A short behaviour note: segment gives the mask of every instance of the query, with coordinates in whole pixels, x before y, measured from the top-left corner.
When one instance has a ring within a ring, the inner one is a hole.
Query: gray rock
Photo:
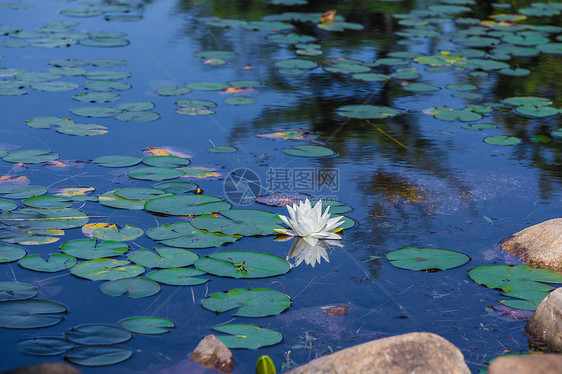
[[[562,287],[554,290],[540,303],[526,327],[527,334],[539,342],[546,344],[550,351],[555,352],[562,352]]]
[[[321,357],[292,370],[287,374],[302,374],[306,373],[323,374],[365,373],[396,374],[426,373],[437,374],[466,374],[470,372],[459,349],[451,343],[437,335],[429,333],[411,333],[387,338],[375,340],[339,351],[330,355]]]
[[[488,374],[558,374],[562,372],[562,355],[558,354],[531,354],[533,355],[519,356],[504,356],[496,359],[489,365]]]
[[[514,234],[503,240],[500,244],[502,249],[516,256],[529,265],[562,273],[562,218],[555,218],[527,228]]]
[[[61,363],[44,363],[42,364],[32,365],[28,366],[20,367],[1,372],[1,374],[80,374],[81,372],[75,368],[67,364]]]
[[[224,373],[231,373],[235,362],[229,349],[219,340],[212,334],[204,337],[189,357],[190,360],[197,362],[204,366],[218,371]]]

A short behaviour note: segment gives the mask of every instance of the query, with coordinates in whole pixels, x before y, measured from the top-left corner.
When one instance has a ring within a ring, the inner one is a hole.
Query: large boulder
[[[532,355],[518,356],[504,356],[496,359],[489,365],[488,374],[559,374],[562,370],[562,355],[558,354],[530,354]]]
[[[189,359],[198,363],[204,366],[223,373],[231,373],[235,362],[230,350],[219,340],[212,334],[204,337],[189,357]]]
[[[551,270],[562,273],[562,218],[554,218],[527,228],[512,235],[503,240],[500,244],[502,249],[518,257],[526,263],[532,266]]]
[[[554,290],[539,304],[534,314],[526,326],[526,330],[527,334],[537,341],[547,345],[548,349],[553,352],[562,352],[562,287]]]
[[[323,374],[365,373],[398,374],[422,373],[441,374],[466,374],[471,373],[465,362],[462,353],[453,344],[437,335],[430,333],[410,333],[372,341],[342,350],[332,354],[318,358],[304,365],[291,370],[288,374],[302,374],[306,373]]]
[[[63,363],[43,363],[34,365],[20,367],[1,372],[0,374],[80,374],[81,372],[77,369],[67,364]]]

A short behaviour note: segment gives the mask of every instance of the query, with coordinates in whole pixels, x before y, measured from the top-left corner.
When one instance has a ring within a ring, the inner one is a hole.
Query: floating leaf
[[[240,236],[231,236],[204,232],[195,228],[188,222],[180,222],[175,224],[166,224],[148,230],[147,236],[155,240],[159,240],[162,244],[174,247],[189,248],[195,249],[198,248],[202,248],[217,247],[237,240]]]
[[[144,180],[159,181],[176,178],[181,176],[185,174],[182,170],[169,168],[159,167],[138,167],[130,170],[128,174],[131,178]]]
[[[73,96],[73,99],[78,101],[92,103],[100,103],[113,102],[121,99],[120,95],[110,92],[91,92],[93,93],[80,94]]]
[[[106,67],[104,68],[113,67],[125,66],[129,63],[125,60],[119,59],[107,59],[103,58],[101,59],[92,59],[88,61],[89,64],[95,67]]]
[[[178,216],[195,216],[203,214],[209,214],[220,211],[230,209],[231,205],[225,201],[217,197],[205,195],[181,195],[179,196],[170,196],[153,199],[146,203],[145,208],[147,211],[164,214]]]
[[[128,298],[139,298],[151,296],[159,292],[160,290],[160,285],[156,282],[152,280],[144,278],[134,277],[135,278],[130,278],[114,280],[103,284],[100,288],[101,292],[110,296],[116,297],[128,293]]]
[[[558,109],[552,107],[546,106],[522,105],[524,106],[519,106],[514,109],[515,113],[530,117],[536,117],[540,118],[555,115],[559,113]]]
[[[144,209],[144,205],[149,199],[142,200],[128,199],[119,196],[113,193],[120,190],[113,190],[98,196],[98,200],[100,204],[111,207],[121,209],[140,210]],[[164,194],[159,196],[165,196]]]
[[[15,329],[27,329],[45,327],[55,325],[62,321],[67,310],[64,305],[56,302],[45,300],[29,299],[31,300],[12,300],[0,302],[0,327]]]
[[[75,344],[67,340],[62,338],[52,337],[39,337],[20,341],[17,346],[19,351],[28,354],[38,356],[56,356],[65,353],[68,349],[73,348]]]
[[[310,60],[294,58],[290,59],[278,61],[274,64],[276,68],[283,69],[302,69],[307,70],[315,68],[319,65],[315,62]]]
[[[157,95],[164,96],[176,96],[189,94],[192,90],[186,87],[170,86],[172,87],[164,87],[160,88],[155,91]]]
[[[497,128],[497,126],[492,124],[482,123],[474,123],[476,124],[472,124],[465,126],[461,126],[461,128],[469,130],[473,130],[478,131],[484,129]]]
[[[79,85],[71,82],[65,82],[57,81],[55,82],[38,82],[31,84],[30,88],[31,87],[37,90],[51,92],[64,92],[73,90],[79,87]]]
[[[182,177],[187,178],[189,177],[201,179],[206,178],[210,178],[219,177],[220,175],[221,174],[216,171],[218,170],[213,168],[199,167],[184,167],[180,169],[185,172],[184,176]]]
[[[389,252],[386,256],[392,265],[400,268],[417,271],[424,270],[431,270],[435,269],[444,270],[454,268],[463,265],[471,259],[468,256],[462,253],[443,249],[406,247],[395,251]]]
[[[122,91],[128,90],[132,88],[131,84],[126,82],[114,81],[108,81],[102,80],[104,81],[92,81],[85,84],[82,86],[87,90],[101,92],[109,92],[113,90]]]
[[[53,153],[49,150],[39,150],[29,150],[15,151],[3,157],[4,161],[15,163],[33,164],[46,162],[51,161],[57,160],[60,154]]]
[[[147,276],[148,278],[163,284],[169,285],[182,286],[193,286],[202,284],[208,281],[208,279],[194,277],[205,274],[205,271],[198,270],[191,268],[169,268],[151,272]]]
[[[218,145],[220,146],[213,146],[213,148],[210,148],[206,149],[210,152],[215,153],[233,153],[237,151],[237,148],[229,146],[224,146]]]
[[[228,251],[224,252],[218,252],[197,260],[194,265],[198,269],[214,275],[235,278],[261,278],[274,276],[283,274],[289,271],[291,266],[287,261],[279,257],[263,253],[246,251]]]
[[[246,105],[253,104],[256,100],[252,98],[248,97],[241,96],[237,96],[237,97],[228,98],[224,100],[225,103],[229,105],[237,106],[242,105]]]
[[[175,326],[174,322],[170,320],[161,318],[147,317],[133,317],[124,319],[119,322],[120,326],[134,333],[139,334],[153,335],[165,333],[171,331],[168,329],[174,328]]]
[[[102,157],[95,158],[93,162],[102,166],[109,167],[126,167],[135,165],[141,162],[143,158],[132,156],[102,156]]]
[[[172,168],[189,165],[190,160],[185,158],[173,156],[150,156],[143,159],[143,163],[149,166],[157,167]]]
[[[214,108],[218,105],[212,101],[200,100],[179,100],[175,103],[181,107],[176,109],[176,113],[184,115],[206,115],[216,113],[212,110],[209,108]]]
[[[131,278],[143,273],[145,269],[139,265],[127,265],[131,262],[124,260],[120,260],[106,258],[96,259],[79,263],[70,269],[73,275],[91,280],[113,280],[127,278]]]
[[[105,118],[112,117],[122,112],[115,108],[110,107],[98,106],[94,107],[89,105],[88,107],[84,107],[72,108],[71,111],[74,114],[78,116],[86,117],[101,118]]]
[[[30,255],[24,257],[19,260],[19,265],[27,269],[35,271],[44,272],[56,272],[68,269],[75,265],[77,262],[76,257],[66,254],[51,253],[47,261],[43,260],[39,255],[35,254]]]
[[[218,91],[228,87],[228,85],[223,83],[213,82],[192,82],[186,84],[185,87],[193,90],[210,91]]]
[[[221,212],[221,217],[215,217],[204,214],[193,219],[190,223],[197,228],[211,232],[219,232],[226,235],[241,235],[245,236],[264,235],[271,235],[276,234],[274,230],[282,228],[282,223],[277,214],[258,210],[244,210],[233,209]]]
[[[33,128],[43,128],[47,129],[54,125],[55,126],[62,126],[66,124],[73,124],[74,122],[67,119],[49,116],[45,116],[41,117],[36,117],[28,121],[27,120],[27,125]]]
[[[102,366],[115,364],[124,361],[129,358],[132,354],[131,350],[128,348],[117,346],[103,346],[89,345],[87,346],[78,346],[65,352],[64,359],[76,365],[89,366]]]
[[[554,54],[558,55],[562,54],[562,43],[545,43],[536,46],[536,49],[543,53],[550,54]]]
[[[122,255],[128,251],[128,245],[120,242],[109,240],[103,241],[98,245],[96,245],[96,239],[79,239],[65,242],[61,247],[61,251],[65,253],[81,259],[89,260]]]
[[[511,137],[503,135],[504,136],[496,136],[488,137],[484,139],[485,142],[494,145],[499,145],[508,146],[517,144],[521,142],[521,139],[520,139],[516,137]]]
[[[95,80],[114,80],[125,79],[131,77],[131,73],[119,71],[107,71],[97,70],[99,71],[93,71],[89,72],[84,76],[88,79]]]
[[[300,157],[328,157],[332,156],[336,154],[332,149],[325,147],[321,146],[307,145],[301,146],[295,146],[291,148],[287,148],[283,149],[283,152],[290,155]]]
[[[23,201],[23,204],[29,207],[36,208],[41,208],[45,209],[50,208],[66,208],[70,207],[73,203],[68,197],[58,196],[52,196],[45,195],[41,196],[37,196],[28,198]]]
[[[482,117],[482,115],[473,111],[470,107],[460,110],[456,110],[444,107],[439,107],[432,110],[431,113],[434,113],[435,118],[445,121],[460,121],[467,122],[480,120]]]
[[[178,248],[164,247],[155,247],[157,254],[149,250],[143,249],[129,253],[127,257],[130,261],[148,268],[177,268],[191,265],[200,257],[190,251]]]
[[[226,292],[228,293],[217,292],[202,301],[202,306],[207,309],[219,313],[234,309],[241,308],[233,315],[243,317],[262,317],[275,315],[279,314],[291,306],[291,302],[290,297],[281,292],[269,289],[259,288],[249,290],[239,288]]]
[[[18,205],[18,204],[9,200],[1,199],[0,200],[0,210],[3,211],[11,211],[17,209]]]
[[[396,110],[388,107],[367,105],[350,105],[337,108],[339,109],[335,112],[339,115],[350,118],[366,119],[385,118],[390,117],[394,117],[400,113]]]
[[[197,184],[189,182],[180,182],[172,181],[170,182],[163,182],[159,183],[154,186],[156,189],[161,190],[167,193],[174,194],[181,194],[185,193],[190,192],[198,188]]]
[[[106,127],[104,126],[92,124],[68,124],[70,125],[61,126],[56,130],[57,132],[69,135],[80,136],[91,136],[102,135],[108,132]]]
[[[83,212],[76,210],[67,208],[63,209],[50,209],[46,210],[40,209],[25,208],[11,212],[3,212],[0,216],[0,222],[9,226],[17,226],[36,230],[41,229],[66,229],[80,227],[88,222],[88,218]]]
[[[26,283],[20,282],[0,282],[0,301],[13,300],[23,300],[32,298],[37,295],[38,292],[36,287]]]
[[[410,92],[429,92],[438,91],[440,88],[436,86],[431,85],[422,83],[410,83],[408,84],[403,86],[403,89]]]
[[[232,324],[228,325],[224,325],[212,328],[213,330],[227,334],[231,334],[226,336],[220,335],[216,337],[229,348],[234,348],[255,349],[279,343],[283,339],[282,335],[277,332],[276,331],[251,325],[237,324]]]
[[[129,241],[134,240],[138,238],[143,235],[144,231],[137,227],[127,225],[121,229],[119,229],[114,225],[106,228],[97,228],[92,231],[92,234],[95,238],[108,241]],[[103,256],[106,257],[112,257],[110,256]]]

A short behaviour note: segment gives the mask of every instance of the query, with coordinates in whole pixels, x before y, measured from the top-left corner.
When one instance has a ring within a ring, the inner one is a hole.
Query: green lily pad
[[[298,69],[307,70],[316,68],[319,65],[315,62],[310,60],[295,58],[291,59],[283,60],[275,62],[274,66],[279,69]]]
[[[92,124],[66,124],[68,125],[61,126],[56,130],[57,132],[69,135],[80,136],[91,136],[102,135],[108,132],[106,127],[104,126]]]
[[[280,314],[291,305],[291,301],[290,297],[281,292],[269,289],[259,288],[249,290],[238,288],[225,293],[221,292],[217,292],[202,301],[202,306],[207,309],[215,312],[220,313],[233,309],[239,309],[233,316],[248,317],[262,317],[276,315]]]
[[[120,190],[116,190],[110,191],[98,196],[98,200],[100,204],[111,207],[120,209],[139,210],[144,209],[144,206],[148,199],[143,200],[127,199],[114,194],[114,192],[118,192]]]
[[[221,212],[221,217],[215,217],[204,214],[193,219],[190,223],[196,228],[210,232],[218,232],[227,235],[240,235],[244,236],[265,235],[271,235],[276,234],[274,229],[282,229],[282,222],[276,214],[265,211],[255,210],[246,210],[232,209]]]
[[[233,97],[225,99],[224,102],[229,105],[237,106],[242,105],[247,105],[255,103],[256,101],[255,99],[248,97],[240,96],[236,96],[238,97]]]
[[[170,86],[172,87],[164,87],[160,88],[155,91],[157,95],[164,96],[175,96],[184,95],[188,94],[192,92],[192,90],[186,87]]]
[[[502,99],[502,103],[515,106],[524,106],[528,105],[533,106],[547,106],[552,104],[551,100],[547,98],[537,97],[511,97],[503,100]]]
[[[128,250],[128,245],[120,242],[109,240],[103,241],[98,245],[96,245],[96,239],[79,239],[65,242],[61,247],[61,251],[65,253],[81,259],[90,260],[108,257],[112,257],[125,254]]]
[[[170,156],[150,156],[143,159],[143,163],[149,166],[158,167],[169,168],[173,168],[183,166],[190,164],[190,160],[182,157]]]
[[[96,345],[87,345],[85,346],[80,346],[72,348],[66,351],[64,357],[65,360],[77,365],[88,366],[99,366],[112,365],[127,360],[132,355],[132,351],[128,348],[119,346],[108,346],[104,345],[100,346]]]
[[[476,121],[481,119],[482,115],[471,110],[471,108],[467,108],[460,110],[456,110],[444,107],[435,108],[432,112],[435,112],[435,118],[445,121],[457,121],[457,120],[465,122]]]
[[[556,137],[562,137],[562,128],[561,128],[557,129],[558,130],[552,132],[552,135]]]
[[[144,278],[135,277],[133,278],[129,278],[114,280],[103,284],[100,288],[101,292],[107,295],[116,297],[127,293],[129,298],[140,298],[154,295],[160,291],[160,285],[156,282],[152,280]]]
[[[497,128],[497,126],[492,124],[484,123],[474,123],[476,124],[472,124],[465,126],[461,126],[461,128],[469,130],[479,131],[483,129],[486,129]]]
[[[548,106],[523,105],[524,106],[519,106],[514,109],[515,113],[530,117],[535,117],[539,118],[551,116],[556,115],[559,113],[558,109]]]
[[[117,94],[109,92],[94,92],[85,94],[84,93],[73,96],[73,99],[78,101],[90,103],[100,103],[113,102],[121,99],[121,96]]]
[[[196,53],[195,56],[198,57],[205,59],[222,59],[224,60],[236,57],[236,53],[230,51],[210,50],[212,51],[204,51]]]
[[[39,337],[20,341],[17,346],[19,351],[30,355],[39,356],[56,356],[65,353],[68,349],[73,348],[75,344],[63,338],[51,337]]]
[[[225,146],[217,145],[219,146],[214,146],[211,148],[206,149],[210,152],[215,153],[233,153],[237,151],[238,149],[234,147],[229,146]]]
[[[84,39],[79,41],[79,44],[86,46],[95,47],[121,47],[126,46],[130,43],[127,39],[116,37],[95,37],[90,39]]]
[[[501,136],[496,136],[488,137],[484,139],[485,142],[493,145],[497,145],[508,146],[517,144],[521,142],[521,139],[520,139],[516,137],[511,137],[503,135]]]
[[[255,349],[276,344],[280,342],[284,337],[276,331],[251,325],[239,324],[231,324],[211,328],[214,330],[230,335],[217,335],[218,339],[229,348],[234,348]]]
[[[15,151],[3,157],[4,161],[15,163],[33,164],[47,162],[57,160],[60,154],[53,153],[49,150],[42,150],[37,149],[33,150],[29,150]]]
[[[91,71],[91,72],[86,73],[85,78],[92,80],[114,80],[125,79],[130,78],[132,74],[127,72],[117,71]]]
[[[291,148],[287,148],[283,149],[283,152],[290,155],[300,157],[328,157],[332,156],[336,154],[332,149],[325,147],[321,146],[307,145],[301,146],[295,146]]]
[[[147,188],[125,188],[123,189],[118,189],[113,191],[114,194],[119,197],[130,200],[150,200],[167,194],[163,190],[159,189]]]
[[[165,269],[154,271],[148,274],[147,277],[162,284],[178,286],[193,286],[202,284],[207,282],[209,279],[199,278],[194,277],[205,274],[205,272],[203,271],[191,268],[168,268]]]
[[[203,214],[210,214],[212,213],[230,209],[231,205],[225,201],[217,197],[205,195],[182,195],[178,196],[173,196],[163,197],[151,200],[146,203],[145,208],[147,211],[164,214],[178,216],[195,216]]]
[[[374,73],[357,73],[359,74],[354,74],[351,76],[355,79],[362,80],[370,82],[382,82],[387,80],[390,79],[390,76],[384,74]]]
[[[39,255],[35,254],[30,255],[24,257],[19,260],[19,265],[27,269],[35,271],[44,272],[56,272],[68,269],[75,265],[77,262],[76,257],[66,254],[51,253],[47,261],[43,260]]]
[[[160,181],[169,179],[173,179],[181,176],[185,174],[182,170],[160,167],[138,167],[130,170],[128,174],[130,178],[145,180],[156,181]]]
[[[6,263],[16,261],[25,256],[27,253],[25,250],[15,245],[7,244],[0,244],[0,263]]]
[[[29,86],[39,91],[56,92],[64,92],[73,90],[79,87],[79,85],[71,82],[66,82],[57,81],[53,82],[38,82],[34,83]]]
[[[444,87],[451,90],[460,91],[467,91],[476,90],[478,87],[474,85],[470,84],[449,84]]]
[[[187,248],[193,249],[200,248],[218,247],[228,243],[233,242],[239,239],[239,236],[231,236],[219,234],[215,234],[202,231],[195,228],[188,222],[180,222],[175,224],[166,224],[151,229],[147,231],[147,236],[155,240],[159,240],[162,244],[174,247]]]
[[[271,42],[281,44],[290,44],[307,43],[314,42],[317,38],[307,35],[303,35],[292,33],[288,34],[272,34],[265,37]]]
[[[29,299],[31,300],[10,300],[0,302],[0,327],[14,329],[27,329],[51,326],[59,323],[64,319],[64,315],[67,311],[66,307],[62,304],[56,302],[45,300]]]
[[[45,194],[49,190],[42,186],[8,186],[0,188],[0,194],[3,194],[5,198],[23,199],[28,198],[33,196],[37,196]]]
[[[285,259],[275,256],[263,253],[246,251],[228,251],[224,252],[218,252],[197,260],[194,265],[198,269],[214,275],[235,278],[261,278],[275,276],[284,274],[290,270],[291,266]]]
[[[525,76],[529,75],[531,73],[529,69],[519,68],[513,69],[509,68],[511,69],[504,69],[498,70],[498,73],[503,75],[516,77]]]
[[[138,334],[153,335],[169,332],[171,328],[175,328],[175,325],[173,321],[167,319],[151,317],[133,317],[121,320],[119,323],[120,326],[134,333]]]
[[[106,228],[98,228],[93,231],[92,234],[95,238],[107,241],[129,241],[134,240],[140,237],[144,234],[143,230],[137,227],[127,225],[120,229],[114,226]],[[111,255],[106,257],[112,257]]]
[[[185,87],[193,90],[208,91],[218,91],[224,89],[228,87],[228,85],[224,83],[212,82],[193,82],[185,84]]]
[[[374,61],[375,62],[371,65],[374,66],[378,66],[382,65],[389,66],[396,66],[405,65],[409,63],[410,63],[410,61],[405,59],[399,58],[394,58],[390,57],[388,58],[380,58]]]
[[[92,59],[88,61],[88,65],[89,64],[95,67],[114,67],[125,66],[129,63],[125,60],[119,59],[107,59],[101,58],[103,59]]]
[[[541,44],[536,46],[536,49],[543,53],[550,54],[555,54],[557,55],[562,54],[562,43],[544,43],[546,44]]]
[[[18,208],[18,204],[12,201],[4,199],[0,199],[0,211],[12,211]]]
[[[167,193],[174,194],[181,194],[185,193],[190,192],[198,188],[197,184],[190,182],[184,182],[172,181],[170,182],[163,182],[159,183],[154,186],[156,189],[161,190]]]
[[[32,229],[36,230],[41,229],[68,229],[82,226],[88,222],[88,218],[83,212],[69,208],[61,209],[41,209],[26,208],[11,212],[3,212],[0,216],[0,223],[10,226],[18,226],[24,228]]]
[[[432,248],[423,248],[408,247],[390,252],[386,255],[391,264],[399,268],[417,271],[438,269],[443,270],[449,269],[461,266],[470,260],[468,256],[462,253],[449,250]]]
[[[365,119],[373,119],[382,118],[393,117],[399,114],[397,110],[387,107],[382,106],[362,105],[349,105],[338,108],[339,109],[335,112],[339,115],[350,118]]]
[[[544,135],[535,135],[530,138],[530,141],[536,143],[547,143],[551,142],[551,139],[548,137]]]
[[[68,124],[73,124],[74,122],[67,119],[49,116],[42,117],[36,117],[28,121],[27,120],[27,125],[33,128],[43,128],[47,129],[54,125],[57,126],[62,126]]]
[[[295,68],[291,69],[280,69],[277,71],[281,74],[291,76],[298,76],[302,75],[306,73],[306,70]]]
[[[93,162],[101,166],[117,168],[115,167],[125,167],[132,166],[138,164],[142,161],[142,158],[133,156],[102,156],[102,157],[95,158]]]
[[[76,276],[91,280],[113,280],[134,277],[143,273],[145,269],[139,265],[129,265],[131,262],[124,260],[119,260],[107,258],[102,258],[81,262],[70,269],[71,273]]]
[[[74,114],[78,116],[94,118],[105,118],[112,117],[122,112],[115,108],[110,107],[98,106],[95,107],[89,106],[85,107],[72,108],[71,111]]]
[[[132,336],[131,332],[118,326],[102,324],[87,324],[74,327],[65,333],[65,338],[70,341],[78,344],[89,345],[107,345],[118,344],[130,340]]]
[[[411,92],[432,92],[440,90],[440,88],[439,87],[428,84],[420,83],[409,83],[408,85],[404,86],[403,87],[404,90]]]
[[[0,301],[13,300],[23,300],[32,298],[36,296],[38,292],[36,287],[26,283],[20,282],[9,282],[0,282]]]
[[[50,208],[66,208],[70,207],[73,203],[73,201],[66,197],[60,196],[54,196],[44,195],[42,196],[36,196],[28,198],[23,200],[23,204],[29,207],[36,208],[41,208],[45,209]]]
[[[191,265],[200,257],[191,251],[178,248],[164,247],[156,247],[155,250],[157,253],[144,249],[132,252],[128,254],[127,258],[131,261],[139,265],[150,268],[177,268]]]
[[[97,81],[92,81],[87,83],[83,85],[84,89],[92,91],[101,92],[111,92],[112,90],[123,91],[131,89],[132,85],[126,82],[106,80],[101,80]]]
[[[81,17],[79,18],[88,17],[93,17],[98,16],[103,14],[102,10],[97,8],[83,7],[73,7],[75,8],[71,8],[63,10],[60,13],[66,16],[73,17]]]

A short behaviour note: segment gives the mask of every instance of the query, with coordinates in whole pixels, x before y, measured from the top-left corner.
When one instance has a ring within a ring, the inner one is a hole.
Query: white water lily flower
[[[329,205],[323,213],[322,210],[322,202],[320,199],[313,208],[309,200],[307,199],[291,206],[287,205],[287,207],[290,217],[279,215],[282,221],[293,230],[283,229],[276,229],[275,231],[285,235],[302,237],[308,243],[312,246],[316,245],[319,239],[341,239],[341,236],[335,233],[342,230],[337,228],[342,224],[343,216],[330,218]]]

